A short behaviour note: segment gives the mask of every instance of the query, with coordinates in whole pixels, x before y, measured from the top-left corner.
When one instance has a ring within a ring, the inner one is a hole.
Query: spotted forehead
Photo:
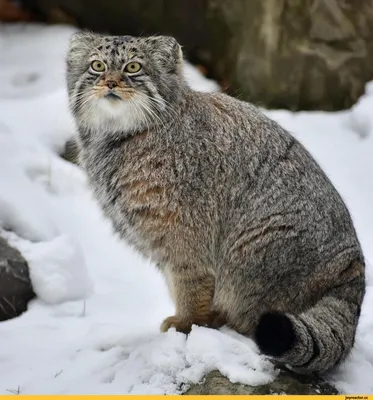
[[[130,36],[114,36],[106,39],[106,42],[111,42],[113,46],[125,46],[128,44],[134,43],[136,39]]]
[[[138,40],[131,36],[106,36],[108,37],[103,37],[101,43],[97,46],[97,50],[108,55],[112,57],[119,56],[125,53],[132,55],[139,54],[139,49],[137,45]]]

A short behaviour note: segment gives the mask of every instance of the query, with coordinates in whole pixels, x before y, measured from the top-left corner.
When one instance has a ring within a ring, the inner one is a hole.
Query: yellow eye
[[[92,70],[96,72],[104,72],[106,68],[105,63],[101,61],[96,60],[92,62],[91,65]]]
[[[136,62],[131,62],[127,64],[124,69],[126,71],[124,72],[132,73],[136,73],[141,70],[142,67],[140,63]]]

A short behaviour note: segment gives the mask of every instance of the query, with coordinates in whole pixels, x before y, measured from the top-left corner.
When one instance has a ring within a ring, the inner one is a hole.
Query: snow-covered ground
[[[188,338],[173,331],[163,334],[159,333],[159,323],[174,311],[163,278],[155,268],[117,239],[92,198],[83,171],[58,157],[67,138],[74,134],[74,127],[68,111],[64,75],[64,57],[71,28],[28,25],[0,25],[0,70],[2,79],[0,87],[0,234],[20,249],[30,264],[31,276],[38,298],[30,303],[29,310],[20,317],[0,324],[0,393],[111,393],[178,393],[183,390],[182,382],[198,382],[209,370],[218,369],[233,381],[251,384],[264,383],[274,378],[276,373],[269,362],[259,354],[253,342],[227,329],[216,331],[195,327]],[[355,349],[349,360],[332,378],[344,393],[373,393],[373,176],[373,85],[367,93],[351,111],[336,113],[296,113],[273,111],[267,113],[289,129],[312,153],[326,171],[345,199],[352,213],[367,259],[368,287]],[[192,86],[200,90],[217,90],[216,83],[204,79],[193,67],[186,65],[186,76]]]

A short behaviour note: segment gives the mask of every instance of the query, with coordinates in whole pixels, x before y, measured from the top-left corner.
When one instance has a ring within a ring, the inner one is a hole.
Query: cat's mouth
[[[104,98],[108,99],[109,100],[115,100],[113,101],[123,100],[119,95],[114,92],[115,91],[110,90],[109,92],[105,94]]]

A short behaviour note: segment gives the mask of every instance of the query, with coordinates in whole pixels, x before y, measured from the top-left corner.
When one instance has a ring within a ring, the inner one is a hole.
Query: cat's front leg
[[[166,332],[169,328],[174,328],[178,331],[186,334],[190,332],[193,324],[201,326],[211,326],[216,319],[216,314],[211,311],[215,285],[215,277],[204,270],[190,266],[180,266],[178,267],[168,267],[165,273],[168,285],[176,307],[176,314],[165,319],[161,325],[161,331]]]

